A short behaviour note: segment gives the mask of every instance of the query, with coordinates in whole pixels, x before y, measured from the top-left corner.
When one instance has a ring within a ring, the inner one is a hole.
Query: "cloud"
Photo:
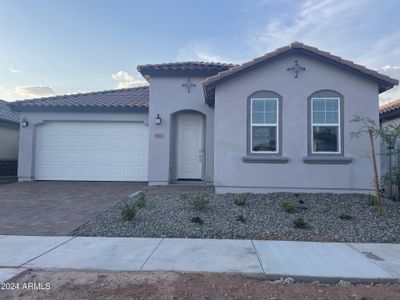
[[[133,81],[133,77],[128,73],[124,71],[119,71],[111,75],[112,79],[116,80],[117,81]]]
[[[24,97],[30,97],[28,98],[39,97],[52,96],[56,94],[56,92],[52,87],[46,86],[17,86],[15,89],[15,93]]]
[[[177,56],[177,60],[182,61],[198,61],[215,62],[232,63],[234,60],[221,55],[216,54],[211,48],[210,44],[204,41],[202,42],[196,41],[198,42],[190,42],[184,47],[178,50]]]
[[[49,86],[18,86],[14,88],[10,88],[2,87],[0,85],[0,99],[3,99],[7,101],[25,99],[41,97],[53,96],[56,95],[56,90]]]
[[[119,89],[124,88],[129,88],[141,86],[146,85],[148,84],[146,80],[138,73],[136,77],[136,78],[127,72],[122,70],[112,74],[111,77],[113,80],[118,81],[118,83],[116,87]]]
[[[361,15],[366,8],[369,1],[348,1],[326,0],[308,0],[300,3],[296,9],[294,9],[295,13],[289,16],[279,15],[270,18],[262,30],[257,30],[248,33],[249,39],[249,44],[260,54],[288,44],[296,40],[320,47],[326,47],[327,49],[338,48],[345,44],[343,40],[348,40],[345,35],[354,20],[355,15]]]
[[[397,66],[387,65],[382,67],[381,67],[377,69],[378,71],[389,72],[396,71],[400,71],[400,66]]]
[[[12,73],[21,73],[22,71],[15,68],[11,66],[7,69]]]

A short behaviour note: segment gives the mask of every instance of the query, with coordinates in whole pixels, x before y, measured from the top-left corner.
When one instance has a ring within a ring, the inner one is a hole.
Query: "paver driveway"
[[[111,207],[131,194],[146,187],[147,183],[117,182],[59,182],[38,181],[34,182],[25,182],[0,185],[0,234],[27,235],[68,235],[76,228],[105,210]]]

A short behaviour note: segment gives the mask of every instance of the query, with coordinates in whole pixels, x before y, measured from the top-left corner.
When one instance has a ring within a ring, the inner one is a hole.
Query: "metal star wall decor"
[[[286,69],[288,70],[286,71],[293,71],[295,75],[294,74],[294,78],[296,78],[297,80],[299,72],[307,70],[306,69],[306,68],[301,66],[296,59],[294,62],[294,66]]]
[[[182,84],[183,87],[186,88],[188,93],[190,93],[192,88],[196,87],[196,84],[192,83],[190,78],[188,78],[186,83]]]

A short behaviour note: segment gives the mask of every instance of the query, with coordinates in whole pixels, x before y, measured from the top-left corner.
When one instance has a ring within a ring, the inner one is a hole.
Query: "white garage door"
[[[47,122],[37,127],[36,141],[35,180],[70,180],[93,181],[147,181],[148,167],[148,127],[142,123],[126,122]]]

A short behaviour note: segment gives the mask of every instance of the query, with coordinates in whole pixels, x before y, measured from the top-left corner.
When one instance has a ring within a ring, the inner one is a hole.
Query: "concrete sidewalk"
[[[231,240],[197,239],[126,238],[72,237],[0,236],[0,282],[8,280],[27,269],[101,271],[178,271],[201,272],[237,272],[272,279],[284,277],[292,277],[299,280],[316,280],[327,282],[335,282],[341,279],[353,282],[391,282],[400,280],[400,244],[361,244],[273,241]]]

